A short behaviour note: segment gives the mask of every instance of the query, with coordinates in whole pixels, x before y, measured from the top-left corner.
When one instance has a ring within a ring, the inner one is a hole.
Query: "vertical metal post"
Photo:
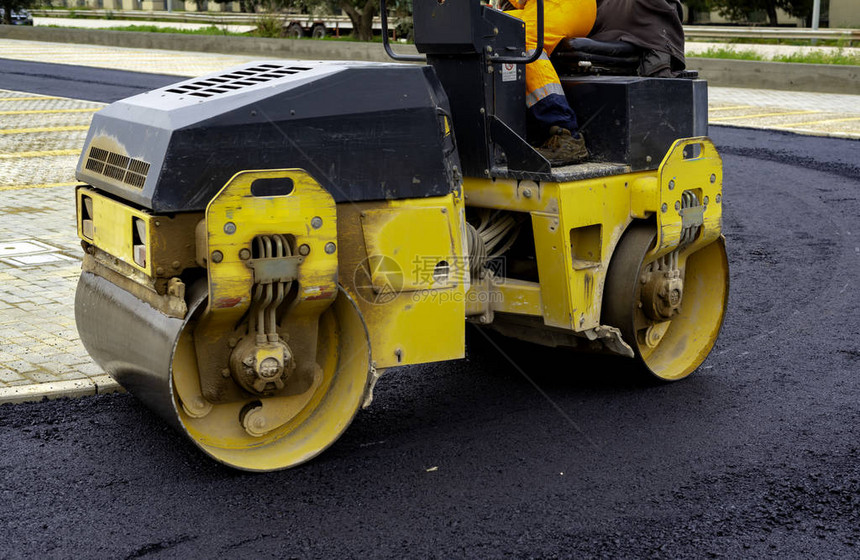
[[[820,12],[820,6],[821,0],[814,0],[813,6],[812,17],[812,30],[819,30]],[[810,41],[812,45],[816,45],[818,40],[814,38]]]

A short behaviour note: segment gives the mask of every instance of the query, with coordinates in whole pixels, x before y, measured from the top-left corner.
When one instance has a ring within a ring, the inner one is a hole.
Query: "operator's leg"
[[[538,144],[550,145],[549,153],[552,164],[560,164],[583,159],[588,156],[579,133],[575,114],[569,105],[563,91],[557,74],[548,57],[562,39],[571,37],[586,36],[593,25],[596,13],[595,0],[544,0],[544,51],[539,59],[526,67],[526,96],[530,134]],[[537,17],[536,0],[529,0],[524,9],[507,12],[526,22],[526,49],[533,50],[537,43]],[[573,144],[565,137],[572,137],[579,145],[558,151],[558,144]]]

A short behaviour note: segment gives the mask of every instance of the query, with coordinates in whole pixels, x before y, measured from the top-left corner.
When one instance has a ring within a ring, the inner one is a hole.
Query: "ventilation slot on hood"
[[[150,165],[149,163],[143,161],[95,147],[91,147],[85,166],[86,169],[136,188],[143,188]]]
[[[166,89],[170,93],[200,97],[206,98],[285,77],[313,69],[305,66],[284,66],[272,64],[264,64],[252,67],[236,70],[212,77],[195,81],[191,81]]]

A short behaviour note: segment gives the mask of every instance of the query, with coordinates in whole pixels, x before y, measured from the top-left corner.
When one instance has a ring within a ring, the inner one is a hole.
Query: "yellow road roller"
[[[262,61],[195,78],[116,102],[94,115],[77,168],[77,227],[85,253],[75,301],[77,326],[87,351],[111,376],[215,459],[238,469],[265,471],[295,466],[321,453],[343,433],[359,409],[370,404],[375,381],[390,367],[463,358],[466,321],[534,344],[628,356],[632,365],[665,380],[680,380],[700,366],[717,340],[727,300],[728,267],[722,232],[722,160],[707,136],[707,84],[694,76],[658,79],[580,71],[593,65],[565,66],[564,51],[556,57],[564,89],[581,120],[592,158],[588,163],[555,168],[526,141],[524,65],[535,56],[525,52],[523,22],[473,0],[414,0],[414,38],[422,61],[370,62]]]

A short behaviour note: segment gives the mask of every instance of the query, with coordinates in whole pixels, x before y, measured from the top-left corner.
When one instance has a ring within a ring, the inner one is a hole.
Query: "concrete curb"
[[[696,70],[714,86],[810,92],[817,93],[860,94],[860,66],[772,62],[688,57],[687,60],[689,69]]]
[[[391,62],[378,43],[275,39],[229,36],[214,36],[166,33],[132,32],[88,29],[17,26],[0,26],[0,38],[63,43],[85,44],[134,48],[257,56],[262,57],[313,60],[349,60],[383,62]],[[409,54],[418,54],[413,46],[409,45],[396,50]]]
[[[53,399],[63,397],[78,397],[117,392],[124,392],[123,388],[108,375],[102,375],[72,380],[34,384],[4,388],[0,388],[0,404],[11,403],[38,402],[44,398]]]
[[[274,39],[228,36],[211,36],[81,29],[14,26],[0,26],[0,38],[152,49],[246,55],[273,58],[316,60],[350,60],[390,62],[379,43]],[[698,70],[714,87],[735,87],[825,93],[858,94],[860,90],[860,66],[846,66],[699,58],[689,57],[688,64],[691,69]],[[417,54],[413,45],[403,45],[395,48],[403,54]]]

